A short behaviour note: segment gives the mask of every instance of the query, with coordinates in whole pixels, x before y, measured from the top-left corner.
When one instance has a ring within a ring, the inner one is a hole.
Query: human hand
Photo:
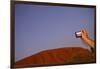
[[[90,47],[94,47],[95,42],[91,39],[89,37],[88,32],[84,29],[79,30],[81,31],[81,37],[82,41],[83,41]]]
[[[81,39],[84,40],[88,39],[89,37],[88,36],[88,32],[84,29],[79,30],[81,31]]]

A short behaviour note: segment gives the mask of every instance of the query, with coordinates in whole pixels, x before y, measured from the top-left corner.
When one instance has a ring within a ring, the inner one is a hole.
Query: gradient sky
[[[36,5],[22,4],[21,4],[16,4],[15,7],[15,61],[16,61],[29,56],[33,54],[37,53],[43,50],[50,49],[65,47],[79,46],[88,49],[88,47],[83,44],[79,38],[76,38],[74,33],[78,31],[82,28],[84,28],[88,31],[89,35],[93,40],[94,38],[94,8],[70,7],[51,6]]]

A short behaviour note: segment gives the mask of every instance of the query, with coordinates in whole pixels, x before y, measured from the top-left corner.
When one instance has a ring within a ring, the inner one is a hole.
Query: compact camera
[[[78,31],[80,32],[75,32],[75,34],[76,38],[80,38],[82,36],[82,32]]]

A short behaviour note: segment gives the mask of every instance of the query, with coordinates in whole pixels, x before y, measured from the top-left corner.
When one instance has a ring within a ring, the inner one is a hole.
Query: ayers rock
[[[42,51],[36,54],[34,54],[30,56],[16,62],[14,66],[15,67],[30,67],[39,66],[54,65],[60,65],[63,64],[61,65],[65,64],[63,65],[69,64],[67,65],[71,64],[75,64],[86,63],[95,63],[96,61],[96,57],[95,53],[92,52],[87,49],[86,49],[79,47],[64,47],[66,48],[61,48],[53,49]]]

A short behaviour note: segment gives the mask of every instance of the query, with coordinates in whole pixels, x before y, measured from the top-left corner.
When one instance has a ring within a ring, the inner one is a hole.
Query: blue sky
[[[84,45],[80,39],[75,37],[75,32],[79,31],[81,28],[85,28],[88,31],[90,38],[94,39],[94,8],[70,7],[51,6],[36,5],[22,4],[21,4],[16,4],[15,7],[15,61],[16,61],[29,56],[33,54],[37,53],[43,50],[50,49],[65,47],[75,47],[77,46],[85,48],[89,49],[88,48],[88,47]]]

